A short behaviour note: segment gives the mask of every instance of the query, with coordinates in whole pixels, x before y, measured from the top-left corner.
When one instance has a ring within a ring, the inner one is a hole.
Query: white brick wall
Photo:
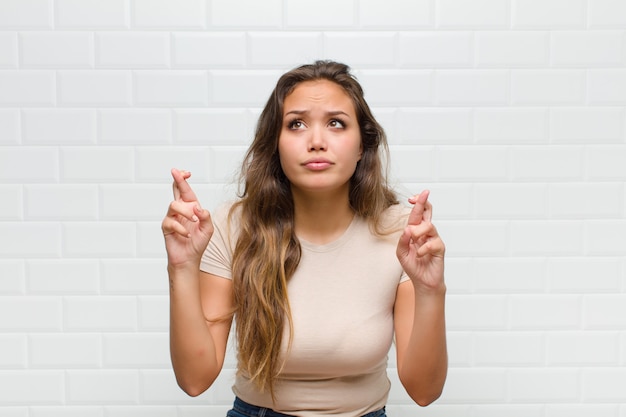
[[[545,417],[577,416],[626,417],[626,2],[620,0],[335,0],[0,0],[0,417],[171,417],[224,416],[232,399],[233,351],[217,384],[198,398],[188,398],[175,384],[168,357],[168,302],[164,250],[159,225],[170,197],[170,167],[191,169],[196,189],[209,208],[234,195],[233,175],[252,135],[257,116],[278,76],[285,70],[321,57],[352,64],[375,112],[390,136],[393,181],[405,195],[430,187],[438,226],[448,246],[447,282],[450,371],[442,399],[424,410],[413,406],[398,382],[393,353],[389,371],[393,386],[388,407],[390,416]]]

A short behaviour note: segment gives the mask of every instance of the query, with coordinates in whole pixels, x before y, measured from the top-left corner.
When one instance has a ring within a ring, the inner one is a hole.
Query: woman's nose
[[[309,150],[312,151],[326,150],[326,145],[324,136],[323,129],[319,128],[320,127],[316,127],[310,130],[309,146]]]

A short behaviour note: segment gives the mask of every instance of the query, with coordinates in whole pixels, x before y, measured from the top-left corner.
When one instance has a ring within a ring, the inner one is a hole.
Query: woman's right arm
[[[233,308],[232,297],[232,285],[230,280],[202,272],[199,268],[202,254],[206,248],[213,233],[213,226],[209,212],[201,208],[194,192],[186,181],[191,176],[187,171],[172,170],[174,198],[162,223],[168,259],[168,269],[170,293],[170,348],[172,364],[179,385],[188,395],[195,396],[200,394],[210,387],[220,373],[224,361]]]
[[[232,285],[231,280],[202,272],[197,269],[193,271],[170,271],[170,346],[171,360],[178,384],[188,394],[192,396],[199,395],[211,386],[221,371],[225,356],[228,337],[231,325],[230,314],[232,310]],[[224,318],[223,320],[209,321],[217,318]]]

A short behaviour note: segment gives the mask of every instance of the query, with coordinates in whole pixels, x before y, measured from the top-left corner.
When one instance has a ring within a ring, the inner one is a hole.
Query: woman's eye
[[[301,129],[304,127],[304,123],[300,120],[292,120],[288,125],[289,128],[295,130]]]
[[[343,122],[335,119],[336,120],[331,120],[329,124],[332,128],[343,128],[345,127]]]

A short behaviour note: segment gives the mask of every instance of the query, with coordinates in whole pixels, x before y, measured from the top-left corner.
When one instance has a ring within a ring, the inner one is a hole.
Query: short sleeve
[[[232,259],[236,237],[234,234],[237,228],[229,220],[229,213],[231,204],[226,205],[222,205],[215,209],[211,216],[214,228],[214,232],[201,260],[200,269],[204,272],[225,278],[232,279]]]

